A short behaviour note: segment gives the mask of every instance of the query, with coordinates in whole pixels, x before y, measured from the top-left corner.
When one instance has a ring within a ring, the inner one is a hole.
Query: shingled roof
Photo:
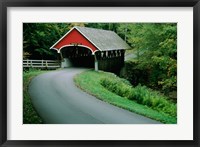
[[[101,51],[114,50],[126,49],[130,49],[130,46],[121,38],[113,31],[111,31],[99,29],[84,27],[79,27],[77,26],[73,28],[75,28],[84,36]]]

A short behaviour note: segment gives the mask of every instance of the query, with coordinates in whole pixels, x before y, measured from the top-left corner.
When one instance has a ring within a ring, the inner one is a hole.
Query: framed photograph
[[[1,24],[0,33],[1,77],[0,81],[1,107],[0,116],[1,128],[1,146],[20,146],[24,145],[41,146],[131,146],[199,146],[199,113],[198,109],[199,103],[198,97],[199,77],[199,15],[200,4],[198,0],[194,1],[185,0],[177,1],[160,1],[130,0],[102,1],[98,0],[74,1],[55,0],[43,1],[8,0],[0,2],[1,15],[0,20]]]

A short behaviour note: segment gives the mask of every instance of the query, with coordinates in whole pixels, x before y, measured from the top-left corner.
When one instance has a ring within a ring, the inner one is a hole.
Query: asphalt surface
[[[39,114],[43,119],[46,124],[159,124],[160,122],[155,121],[145,117],[128,111],[117,107],[102,101],[84,92],[75,86],[73,81],[73,77],[77,74],[82,72],[87,69],[79,68],[68,68],[62,70],[49,72],[38,76],[33,79],[30,84],[29,88],[29,92],[32,99],[33,104]]]

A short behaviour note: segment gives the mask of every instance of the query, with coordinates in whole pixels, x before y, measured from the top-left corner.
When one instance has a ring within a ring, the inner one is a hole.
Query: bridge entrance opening
[[[62,62],[61,66],[64,67],[81,67],[94,68],[94,55],[92,55],[92,51],[86,47],[80,46],[67,46],[63,48],[62,48],[60,52],[62,60]]]

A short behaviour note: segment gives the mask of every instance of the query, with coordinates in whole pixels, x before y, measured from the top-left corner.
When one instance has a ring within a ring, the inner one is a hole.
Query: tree
[[[23,26],[23,52],[30,55],[29,58],[34,59],[54,59],[58,58],[57,54],[53,51],[49,49],[54,42],[55,42],[69,30],[68,25],[69,27],[69,24],[63,23],[24,23]]]
[[[129,32],[127,38],[127,40],[136,51],[137,49],[137,69],[147,72],[148,72],[149,77],[145,84],[150,87],[162,89],[163,92],[167,94],[171,91],[172,91],[176,90],[177,72],[176,73],[177,63],[177,29],[176,24],[168,23],[138,23],[140,24],[136,24],[128,25]]]
[[[70,26],[69,24],[68,29],[72,29],[74,26],[78,26],[83,27],[85,26],[85,23],[70,23]]]

